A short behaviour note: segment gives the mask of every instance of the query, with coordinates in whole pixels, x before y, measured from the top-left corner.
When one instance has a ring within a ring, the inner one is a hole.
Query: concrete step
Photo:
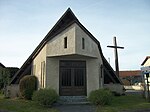
[[[58,102],[62,104],[89,104],[89,101],[87,100],[87,96],[61,96],[60,95],[59,100]]]

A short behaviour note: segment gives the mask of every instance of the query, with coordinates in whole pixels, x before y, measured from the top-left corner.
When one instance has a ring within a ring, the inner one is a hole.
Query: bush
[[[115,91],[112,91],[112,94],[115,96],[121,96],[121,94]],[[122,95],[123,95],[123,94],[122,93]]]
[[[112,94],[110,90],[106,89],[97,89],[99,90],[92,91],[90,94],[88,100],[89,98],[89,101],[96,105],[107,105],[111,103],[113,95]]]
[[[41,105],[47,106],[51,106],[53,103],[57,101],[58,97],[58,96],[55,90],[51,89],[41,89],[39,90],[34,92],[32,99],[34,101],[40,104]]]
[[[20,97],[26,99],[30,100],[32,97],[34,91],[37,90],[37,80],[36,76],[30,75],[26,75],[28,76],[25,76],[21,79],[19,83]]]

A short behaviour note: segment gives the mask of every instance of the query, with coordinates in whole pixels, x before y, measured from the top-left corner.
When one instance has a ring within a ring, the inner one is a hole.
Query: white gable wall
[[[46,67],[46,76],[44,76],[44,87],[50,87],[56,90],[59,95],[59,61],[62,60],[82,60],[86,61],[86,78],[87,92],[87,96],[93,90],[100,88],[100,66],[102,63],[102,61],[97,44],[76,24],[73,24],[55,37],[47,43],[36,57],[33,62],[34,63],[32,64],[36,66],[35,73],[39,80],[39,88],[41,85],[41,62],[43,62],[44,60]],[[82,49],[82,38],[86,39],[85,40],[85,49]],[[67,37],[67,48],[64,48],[64,38]]]
[[[148,58],[146,62],[145,62],[143,66],[150,66],[150,58]]]
[[[59,94],[59,61],[62,60],[82,60],[86,61],[86,76],[87,82],[86,80],[87,90],[87,96],[93,90],[100,88],[100,70],[100,66],[102,63],[102,61],[97,44],[76,24],[71,25],[71,26],[48,42],[47,47],[47,61],[46,72],[47,76],[46,81],[46,87],[49,87],[54,88]],[[68,44],[66,49],[65,47],[64,49],[64,38],[67,37]],[[85,49],[82,49],[82,38],[86,39],[85,40]]]
[[[47,43],[47,56],[51,57],[52,56],[60,56],[72,54],[75,54],[75,24],[72,25],[56,36],[51,40]],[[67,37],[67,48],[64,48],[64,38]]]
[[[75,23],[69,27],[62,32],[56,36],[51,40],[47,43],[47,57],[61,56],[75,54],[86,56],[94,58],[99,58],[101,57],[99,53],[99,50],[97,45],[83,30]],[[85,40],[85,49],[82,49],[82,38],[86,39]],[[67,37],[67,48],[64,48],[64,38]],[[100,61],[102,60],[101,58]]]
[[[101,57],[99,53],[99,50],[97,45],[84,31],[76,24],[75,23],[76,33],[75,31],[76,43],[76,54],[84,55],[87,56],[96,58],[100,58]],[[84,38],[85,42],[85,47],[86,48],[82,49],[82,38]]]

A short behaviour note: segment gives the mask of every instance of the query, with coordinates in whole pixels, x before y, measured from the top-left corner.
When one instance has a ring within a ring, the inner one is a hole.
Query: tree
[[[4,68],[0,67],[0,90],[6,87],[9,83],[11,79],[17,71],[18,69],[19,68],[12,67],[8,67]]]

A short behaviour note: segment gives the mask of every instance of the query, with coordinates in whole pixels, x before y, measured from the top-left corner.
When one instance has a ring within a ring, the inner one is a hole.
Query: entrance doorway
[[[62,60],[64,61],[60,61],[60,83],[59,81],[60,89],[60,96],[82,96],[86,95],[86,62],[84,61],[76,61],[64,60],[66,61]]]

